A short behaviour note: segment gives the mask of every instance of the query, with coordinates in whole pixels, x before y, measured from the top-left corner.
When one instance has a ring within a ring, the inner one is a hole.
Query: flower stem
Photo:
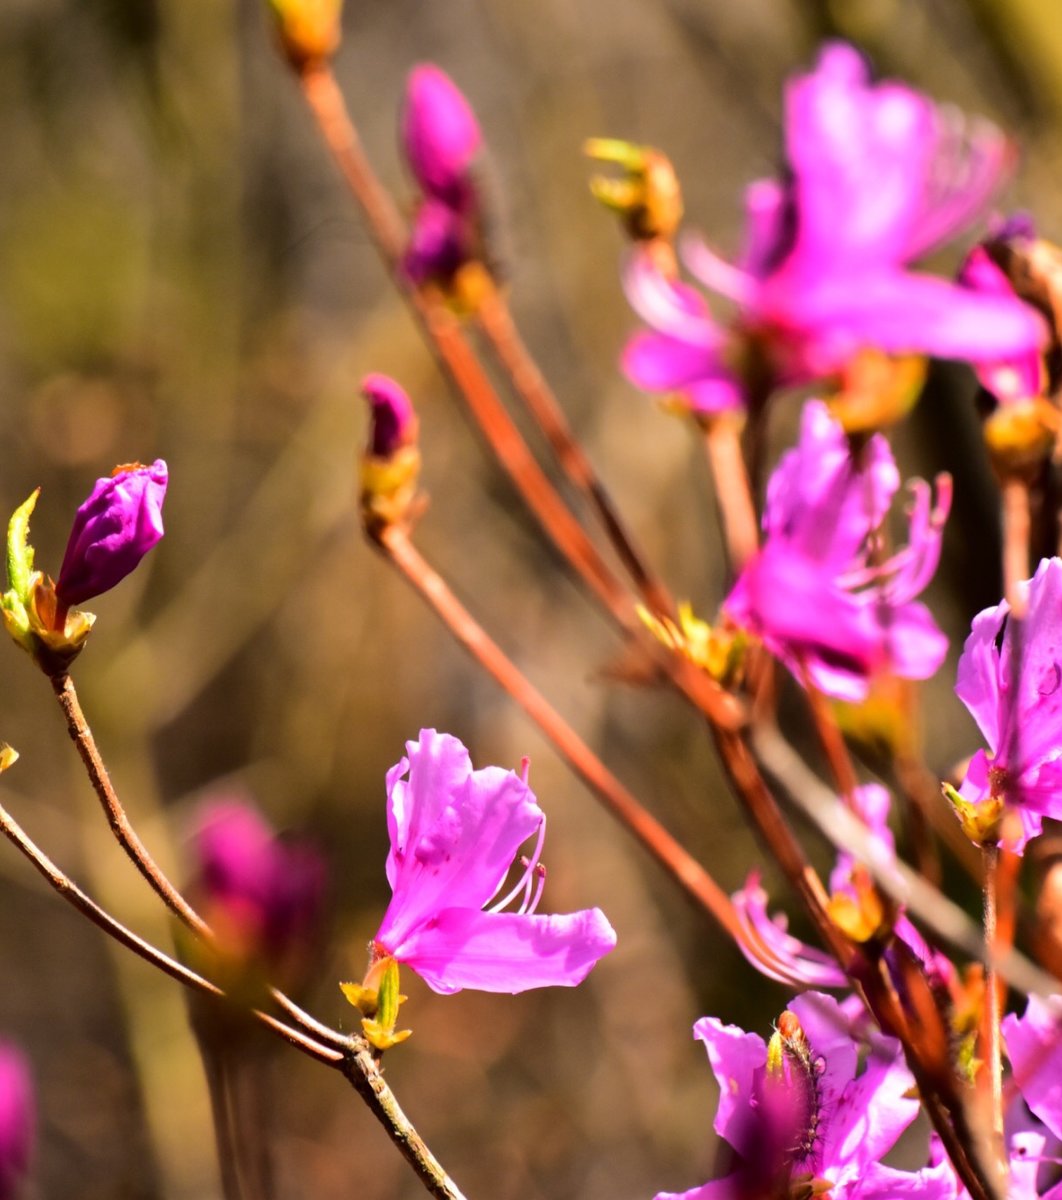
[[[997,909],[1000,854],[999,846],[986,844],[983,848],[984,871],[983,910],[984,917],[985,1023],[986,1057],[989,1075],[990,1113],[995,1155],[1001,1166],[1006,1162],[1004,1146],[1001,1034],[1001,991],[1003,984],[998,971]]]
[[[530,683],[462,605],[442,578],[430,567],[402,529],[392,525],[383,531],[377,544],[435,611],[456,639],[533,720],[598,799],[617,818],[684,889],[732,938],[741,938],[741,931],[728,896],[698,862],[673,838],[607,768],[550,703]]]
[[[1025,614],[1026,598],[1021,584],[1030,578],[1030,546],[1031,526],[1030,489],[1026,480],[1017,475],[1010,475],[1003,481],[1001,490],[1003,535],[1002,561],[1004,582],[1004,594],[1014,618],[1020,620]]]
[[[755,553],[759,543],[759,527],[749,478],[741,445],[740,426],[735,418],[726,416],[707,419],[703,424],[703,442],[712,477],[731,569],[735,576]]]
[[[505,296],[496,288],[491,288],[476,311],[478,324],[519,396],[542,430],[567,477],[597,511],[611,543],[646,604],[656,613],[673,613],[674,605],[666,587],[647,565],[572,429],[555,395],[520,336]]]
[[[170,881],[151,856],[135,831],[115,791],[79,702],[73,682],[69,674],[50,677],[53,689],[66,718],[68,731],[84,764],[93,788],[103,808],[112,832],[130,860],[171,911],[200,938],[209,941],[212,936],[209,928]]]

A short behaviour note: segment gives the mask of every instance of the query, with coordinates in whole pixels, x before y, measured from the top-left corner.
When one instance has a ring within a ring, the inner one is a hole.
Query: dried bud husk
[[[619,180],[596,175],[590,182],[591,193],[603,204],[619,215],[628,234],[635,241],[673,241],[683,215],[683,204],[680,184],[672,164],[666,155],[652,147],[633,144],[619,139],[595,138],[585,142],[584,152],[596,161],[615,164],[626,173]]]
[[[274,18],[282,49],[293,66],[299,71],[327,62],[337,50],[341,37],[342,0],[267,0]]]

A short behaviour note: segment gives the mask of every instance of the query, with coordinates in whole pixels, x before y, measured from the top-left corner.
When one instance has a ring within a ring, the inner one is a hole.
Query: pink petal
[[[407,757],[388,773],[388,825],[392,843],[386,871],[394,894],[376,938],[393,953],[414,926],[431,918],[440,908],[465,906],[478,910],[493,896],[504,879],[520,846],[537,830],[545,818],[528,786],[515,774],[492,766],[473,772],[467,750],[456,737],[422,729],[419,742],[407,742]],[[409,763],[408,779],[402,779],[404,761]]]
[[[756,1078],[765,1069],[767,1048],[759,1036],[709,1017],[698,1020],[693,1027],[694,1037],[705,1044],[711,1068],[720,1087],[720,1098],[713,1127],[738,1153],[745,1155],[755,1148],[749,1142],[758,1130],[750,1111],[757,1091]]]
[[[1032,1112],[1044,1122],[1056,1137],[1062,1137],[1062,1008],[1057,997],[1049,1001],[1031,994],[1023,1017],[1010,1014],[1002,1021],[1002,1030],[1013,1073],[1013,1080]]]
[[[1006,730],[999,747],[998,758],[1013,771],[1024,771],[1027,767],[1048,757],[1057,747],[1062,726],[1062,560],[1054,558],[1042,561],[1029,586],[1026,617],[1019,627],[1012,623],[1007,629],[1005,637],[1007,647],[1002,664],[1003,677],[1019,676],[1002,702],[1008,707]],[[1014,672],[1010,660],[1016,644],[1021,648],[1020,671]]]
[[[869,85],[866,63],[851,47],[834,43],[824,49],[814,72],[791,81],[786,90],[786,156],[794,172],[799,225],[798,244],[793,255],[828,269],[830,262],[843,262],[848,269],[900,263],[912,238],[922,204],[936,139],[933,105],[917,92],[898,84]]]
[[[684,389],[698,382],[721,374],[722,365],[715,349],[688,343],[661,333],[643,331],[633,335],[624,349],[621,360],[622,369],[630,381],[643,390],[653,392],[666,392]]]
[[[1004,603],[984,610],[975,617],[958,664],[955,692],[975,720],[991,751],[995,751],[999,744],[1000,730],[999,653],[996,642],[1010,608]]]
[[[574,986],[583,980],[597,961],[616,945],[616,934],[602,912],[597,908],[564,915],[527,915],[483,912],[466,908],[444,908],[431,920],[412,930],[407,939],[390,948],[395,957],[415,970],[435,992],[449,994],[468,987],[490,992],[516,993],[540,986]]]
[[[1036,352],[1046,344],[1047,330],[1042,316],[1019,299],[975,294],[938,278],[894,270],[829,278],[817,283],[797,275],[779,279],[772,303],[784,306],[787,321],[795,311],[805,331],[813,331],[818,344],[818,369],[843,361],[857,350],[870,345],[892,353],[922,353],[974,362],[990,362]]]

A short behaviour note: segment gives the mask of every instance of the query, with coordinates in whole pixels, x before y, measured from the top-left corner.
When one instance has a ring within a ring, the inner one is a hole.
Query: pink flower
[[[549,916],[535,914],[545,877],[538,861],[545,833],[545,817],[525,779],[495,766],[473,771],[467,750],[456,738],[430,730],[421,730],[419,741],[407,743],[407,755],[387,773],[388,827],[391,843],[386,874],[394,895],[374,940],[376,957],[390,956],[411,967],[438,993],[452,993],[466,987],[513,994],[534,987],[577,984],[615,944],[616,934],[599,909]],[[538,839],[530,860],[521,860],[522,869],[515,885],[505,892],[505,884],[519,847],[533,835]],[[508,903],[520,897],[518,911],[503,912]]]
[[[950,504],[950,479],[939,476],[937,508],[933,510],[929,485],[919,480],[912,484],[909,545],[878,566],[868,565],[869,540],[880,525],[899,486],[898,472],[886,439],[877,434],[867,442],[856,461],[843,430],[820,401],[805,405],[798,446],[783,456],[768,485],[762,549],[747,563],[722,608],[726,617],[756,635],[802,681],[805,671],[815,686],[827,694],[856,702],[866,696],[872,674],[887,671],[904,678],[923,679],[933,674],[944,658],[948,643],[924,605],[914,600],[932,578],[939,558],[942,530]]]
[[[753,1196],[797,1195],[827,1192],[832,1200],[866,1200],[911,1194],[930,1200],[948,1195],[944,1178],[937,1184],[926,1171],[913,1175],[882,1166],[880,1161],[919,1112],[919,1102],[908,1095],[914,1085],[897,1040],[871,1033],[865,1068],[858,1074],[859,1047],[848,1031],[849,1023],[837,1000],[811,991],[793,1001],[778,1022],[771,1050],[759,1036],[705,1017],[694,1025],[694,1036],[704,1042],[721,1094],[713,1128],[733,1149],[737,1162],[729,1175],[680,1194],[660,1193],[656,1200],[741,1200]]]
[[[1001,403],[1012,403],[1030,400],[1041,395],[1046,381],[1042,355],[1037,347],[1030,346],[1019,354],[975,365],[975,370],[980,384]],[[981,295],[1016,298],[1017,294],[1008,277],[991,256],[985,245],[979,245],[970,252],[959,271],[958,281],[961,286]],[[991,244],[1027,250],[1036,236],[1030,221],[1015,217],[996,231],[991,238]]]
[[[201,807],[191,842],[197,864],[195,888],[199,903],[217,935],[219,948],[235,969],[256,964],[272,975],[279,971],[289,975],[305,955],[319,926],[323,905],[326,872],[319,854],[302,843],[280,839],[255,806],[240,798],[210,801]]]
[[[731,301],[736,314],[728,327],[719,326],[697,292],[664,277],[649,257],[637,255],[627,273],[626,288],[633,305],[651,327],[628,345],[623,364],[632,381],[650,391],[681,390],[696,412],[713,412],[732,407],[752,378],[772,385],[809,382],[837,372],[860,350],[870,347],[897,354],[923,353],[984,363],[1029,353],[1044,345],[1047,330],[1039,314],[1012,295],[970,290],[908,269],[909,264],[968,226],[984,208],[1006,167],[1009,147],[988,124],[967,129],[916,91],[893,81],[871,85],[866,63],[852,47],[834,42],[824,47],[814,71],[791,80],[785,94],[785,150],[790,176],[787,182],[759,181],[746,193],[747,241],[737,264],[726,262],[701,243],[686,246],[689,267],[708,288]]]
[[[112,476],[98,479],[92,493],[76,513],[55,589],[60,604],[64,609],[78,605],[112,588],[134,569],[146,553],[157,544],[163,534],[161,510],[168,482],[167,464],[159,458],[149,467],[137,465],[117,469]]]
[[[975,807],[998,800],[1020,817],[1020,832],[1007,843],[1020,853],[1029,839],[1041,833],[1043,817],[1062,818],[1062,559],[1043,560],[1028,587],[1027,613],[1020,625],[1011,621],[1006,600],[976,616],[959,662],[955,691],[976,721],[989,747],[973,756],[958,794]]]
[[[35,1110],[33,1090],[28,1064],[22,1054],[11,1045],[0,1043],[0,1200],[14,1200],[20,1182],[26,1174],[35,1138]]]

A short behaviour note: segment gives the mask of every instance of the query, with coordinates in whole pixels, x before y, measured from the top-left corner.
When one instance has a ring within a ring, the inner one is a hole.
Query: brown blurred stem
[[[1002,559],[1004,582],[1004,594],[1014,617],[1020,620],[1024,615],[1026,602],[1024,591],[1020,585],[1030,577],[1030,545],[1031,527],[1030,490],[1027,481],[1017,475],[1012,474],[1005,478],[1001,487],[1003,536]]]
[[[743,453],[738,419],[728,414],[704,419],[701,423],[704,447],[711,473],[731,570],[736,575],[757,551],[759,538],[759,529],[751,487]]]
[[[554,393],[522,339],[504,294],[496,288],[490,288],[475,313],[480,328],[511,381],[514,391],[519,395],[545,435],[565,475],[596,509],[612,545],[647,606],[655,612],[669,614],[674,610],[673,601],[661,580],[651,571],[574,433]]]
[[[564,719],[531,684],[463,606],[438,573],[431,569],[402,528],[388,525],[375,540],[381,549],[429,604],[462,646],[530,717],[609,812],[622,823],[700,907],[709,913],[732,938],[742,937],[729,898],[698,862],[673,838],[607,768]]]

